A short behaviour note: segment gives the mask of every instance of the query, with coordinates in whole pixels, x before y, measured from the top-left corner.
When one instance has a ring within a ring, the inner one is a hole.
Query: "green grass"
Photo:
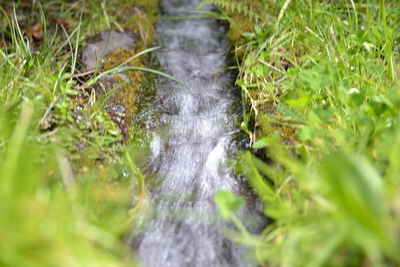
[[[62,1],[53,0],[31,5],[33,1],[0,1],[0,166],[0,266],[132,266],[135,262],[132,251],[124,245],[124,239],[129,235],[135,218],[139,214],[143,196],[143,178],[131,158],[135,153],[131,145],[136,140],[131,140],[121,143],[122,136],[104,109],[105,98],[93,99],[90,93],[78,89],[91,84],[81,84],[72,76],[79,72],[78,52],[85,43],[86,39],[102,29],[120,29],[130,22],[123,11],[141,2],[137,1]],[[42,37],[38,42],[33,39],[32,31],[34,25],[40,25]],[[141,196],[136,205],[132,207],[133,196]],[[96,80],[102,73],[96,73],[91,80]],[[78,144],[84,144],[84,148],[78,148]],[[144,52],[147,47],[141,45]]]
[[[90,266],[94,265],[117,266],[130,265],[130,255],[123,245],[119,236],[126,231],[130,219],[127,212],[129,208],[126,204],[131,197],[128,191],[113,189],[109,183],[106,188],[101,185],[107,182],[100,178],[98,172],[94,171],[82,177],[74,176],[67,158],[56,144],[50,147],[30,140],[36,135],[34,119],[37,115],[32,101],[24,101],[19,118],[16,122],[1,158],[0,173],[1,188],[0,193],[1,206],[0,213],[0,227],[1,245],[0,262],[2,266]]]
[[[242,128],[250,135],[254,150],[262,151],[272,161],[269,165],[247,152],[243,157],[240,169],[247,175],[249,182],[265,205],[265,214],[273,220],[261,235],[236,239],[251,247],[261,265],[296,266],[394,266],[400,264],[399,250],[400,218],[399,200],[400,188],[400,141],[399,110],[400,106],[399,77],[400,4],[396,1],[289,1],[265,1],[257,6],[267,14],[256,23],[253,32],[244,33],[236,43],[240,72],[237,83],[241,87],[248,111],[244,114]],[[253,117],[255,124],[250,123]]]

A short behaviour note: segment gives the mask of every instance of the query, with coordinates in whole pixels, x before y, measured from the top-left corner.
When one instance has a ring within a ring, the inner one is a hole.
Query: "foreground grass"
[[[399,77],[400,4],[396,1],[288,1],[250,1],[240,9],[228,1],[210,1],[220,6],[230,19],[235,17],[230,14],[239,13],[245,16],[251,11],[264,15],[256,21],[254,31],[241,34],[243,38],[237,41],[236,51],[240,62],[240,73],[237,81],[250,108],[244,116],[243,128],[253,141],[252,151],[269,159],[269,165],[249,153],[243,155],[242,170],[265,205],[265,214],[273,221],[259,237],[238,239],[254,249],[254,254],[261,264],[287,266],[394,266],[400,264],[400,258],[398,253],[400,232],[399,217],[400,174]]]
[[[152,8],[150,17],[154,18],[157,1],[109,1],[41,1],[1,1],[0,18],[0,169],[0,266],[131,266],[135,262],[130,251],[123,242],[131,227],[136,213],[130,212],[133,195],[141,192],[137,180],[139,175],[128,153],[130,140],[121,144],[122,136],[105,111],[105,99],[93,98],[89,90],[79,89],[86,86],[84,78],[77,79],[73,76],[79,73],[78,51],[84,44],[86,38],[101,30],[125,28],[143,30],[130,25],[140,22],[138,18],[132,23],[127,19],[135,17],[126,14],[133,6],[142,4],[147,8]],[[145,49],[150,41],[148,29],[139,41],[140,49]],[[147,20],[139,27],[149,27],[152,22]]]

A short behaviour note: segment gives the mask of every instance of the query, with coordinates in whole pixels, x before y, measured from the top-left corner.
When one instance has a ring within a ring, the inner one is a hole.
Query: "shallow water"
[[[237,116],[234,107],[239,100],[237,88],[233,86],[234,74],[221,70],[227,66],[226,55],[229,46],[225,34],[227,28],[214,19],[182,19],[178,20],[160,19],[157,24],[160,43],[163,47],[157,54],[161,70],[180,80],[192,89],[189,89],[175,82],[165,79],[159,81],[156,90],[156,105],[161,114],[160,120],[151,145],[151,169],[159,183],[151,193],[153,212],[144,225],[144,232],[133,242],[140,261],[146,266],[249,266],[253,264],[247,259],[245,250],[236,246],[222,235],[224,227],[229,227],[218,219],[218,213],[213,203],[213,195],[219,190],[228,190],[239,193],[240,185],[238,179],[234,177],[227,163],[228,156],[234,154],[237,149],[233,140],[238,131],[236,124]],[[163,0],[161,4],[164,16],[186,16],[194,15],[188,12],[195,9],[200,0]],[[242,211],[242,216],[249,220],[246,211]],[[212,10],[212,6],[206,6],[202,9]]]

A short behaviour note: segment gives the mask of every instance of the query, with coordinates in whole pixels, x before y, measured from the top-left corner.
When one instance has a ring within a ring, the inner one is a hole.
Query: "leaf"
[[[265,137],[263,138],[262,138],[256,141],[252,146],[252,148],[257,149],[259,149],[267,147],[269,144],[270,139],[269,137]]]
[[[311,97],[310,96],[305,94],[301,94],[298,98],[294,98],[286,100],[285,102],[291,107],[296,109],[303,110],[307,105],[308,104]]]
[[[220,212],[221,216],[224,220],[229,220],[236,211],[237,211],[243,206],[245,201],[242,197],[236,197],[233,193],[229,191],[222,190],[217,192],[214,196],[214,201],[218,208]]]
[[[324,89],[330,86],[333,86],[337,84],[336,77],[337,73],[335,69],[327,62],[323,62],[310,69],[300,71],[296,80],[300,85],[308,87],[312,91],[317,91],[321,89]]]
[[[278,106],[278,111],[284,115],[286,115],[289,119],[294,120],[300,120],[299,114],[294,111],[290,106],[284,103],[280,103]]]
[[[357,222],[365,228],[374,233],[380,235],[384,232],[382,224],[383,217],[385,213],[384,202],[384,188],[382,178],[368,161],[361,157],[354,155],[350,155],[344,152],[340,151],[334,153],[323,161],[322,173],[327,183],[330,194],[341,210],[345,213],[347,218]]]
[[[268,167],[268,165],[263,163],[254,156],[249,152],[246,152],[244,155],[245,164],[243,164],[243,172],[248,179],[249,182],[255,190],[255,191],[264,203],[268,204],[272,203],[276,201],[276,195],[274,189],[270,184],[265,181],[263,177],[259,172],[257,168],[260,167],[265,170],[264,174],[270,174],[272,173]]]
[[[300,141],[305,142],[309,141],[313,139],[312,129],[308,126],[303,126],[301,129],[301,130],[298,137]]]
[[[248,39],[252,39],[256,37],[256,34],[255,33],[245,32],[246,33],[242,33],[242,35],[243,37]]]

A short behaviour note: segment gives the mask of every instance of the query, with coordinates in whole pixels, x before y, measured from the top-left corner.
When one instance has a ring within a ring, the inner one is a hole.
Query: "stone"
[[[107,56],[112,52],[125,49],[130,50],[135,49],[137,44],[138,39],[136,35],[130,31],[118,32],[113,30],[101,32],[92,39],[88,43],[84,48],[81,53],[80,58],[81,64],[82,62],[83,71],[87,71],[94,70],[100,67],[103,59]]]

